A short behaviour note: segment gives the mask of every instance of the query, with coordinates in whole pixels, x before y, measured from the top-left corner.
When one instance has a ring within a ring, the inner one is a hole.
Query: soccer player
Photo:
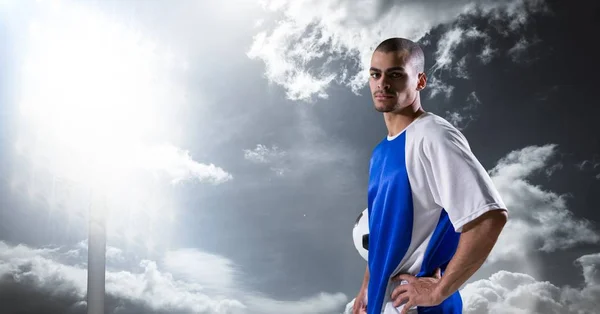
[[[388,134],[373,150],[371,159],[368,190],[369,236],[368,263],[363,282],[354,303],[353,313],[383,314],[434,313],[453,314],[462,313],[462,300],[458,290],[481,266],[489,254],[508,218],[506,207],[486,171],[472,152],[464,135],[444,119],[421,108],[420,91],[426,87],[423,52],[417,44],[404,38],[391,38],[381,42],[372,55],[369,82],[375,109],[383,114]]]

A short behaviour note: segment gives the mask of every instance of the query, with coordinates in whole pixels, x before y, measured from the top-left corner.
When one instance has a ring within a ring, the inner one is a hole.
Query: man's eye
[[[374,78],[376,78],[380,76],[380,74],[378,73],[371,73],[370,76]]]
[[[393,78],[399,78],[403,76],[403,74],[401,73],[392,73],[389,75]]]

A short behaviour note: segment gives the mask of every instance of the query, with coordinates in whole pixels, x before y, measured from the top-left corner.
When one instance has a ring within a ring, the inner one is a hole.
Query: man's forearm
[[[368,286],[370,276],[369,269],[368,265],[367,264],[363,280],[363,285],[362,283],[361,289],[366,289]]]
[[[488,257],[498,238],[507,220],[507,215],[505,210],[494,210],[483,215],[463,228],[457,249],[453,258],[449,263],[437,287],[437,292],[443,301],[444,300],[459,289],[481,266]]]

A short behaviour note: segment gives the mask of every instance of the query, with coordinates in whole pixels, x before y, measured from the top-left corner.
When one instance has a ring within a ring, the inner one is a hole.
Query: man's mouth
[[[396,95],[390,94],[386,94],[378,93],[380,94],[375,94],[375,98],[378,99],[389,99],[394,97]]]

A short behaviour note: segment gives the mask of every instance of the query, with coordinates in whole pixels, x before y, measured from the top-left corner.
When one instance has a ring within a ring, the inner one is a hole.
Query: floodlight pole
[[[105,196],[103,193],[98,200],[93,190],[92,194],[89,215],[88,244],[88,258],[87,281],[87,314],[105,314],[105,282],[106,260],[106,209]]]

